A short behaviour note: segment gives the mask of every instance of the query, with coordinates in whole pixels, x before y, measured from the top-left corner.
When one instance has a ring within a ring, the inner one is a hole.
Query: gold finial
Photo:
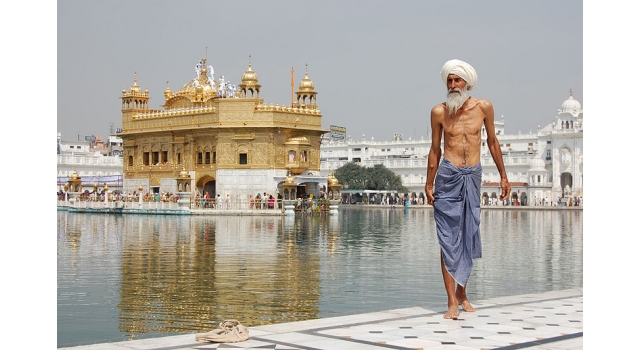
[[[572,96],[572,89],[570,87],[570,96]]]
[[[294,179],[290,168],[288,168],[288,170],[286,180],[285,182],[288,184],[292,184],[296,182],[295,181]]]
[[[184,165],[183,163],[182,170],[181,172],[180,170],[179,177],[182,178],[186,178],[190,177],[189,173],[186,170]]]
[[[251,61],[251,54],[249,54],[249,66],[250,68],[252,64]]]

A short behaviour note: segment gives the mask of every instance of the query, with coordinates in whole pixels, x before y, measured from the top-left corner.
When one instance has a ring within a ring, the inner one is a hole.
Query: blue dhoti
[[[446,269],[459,285],[466,286],[473,264],[473,259],[481,258],[482,254],[479,226],[480,220],[480,190],[482,170],[480,162],[473,167],[458,168],[445,158],[440,164],[435,181],[434,198],[434,215],[438,237]]]

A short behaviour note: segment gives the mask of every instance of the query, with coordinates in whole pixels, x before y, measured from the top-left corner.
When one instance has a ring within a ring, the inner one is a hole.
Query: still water
[[[335,216],[302,215],[294,217],[115,215],[57,212],[57,346],[61,347],[208,331],[225,319],[237,319],[247,326],[313,319],[415,306],[444,308],[446,301],[439,261],[439,248],[431,209],[347,208]],[[491,210],[481,212],[483,258],[475,261],[467,292],[470,300],[581,287],[583,283],[583,211]]]

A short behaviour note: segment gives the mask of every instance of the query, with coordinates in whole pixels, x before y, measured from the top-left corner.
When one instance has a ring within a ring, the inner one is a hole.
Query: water
[[[439,261],[439,249],[431,209],[350,209],[341,209],[339,216],[302,216],[290,217],[113,215],[58,212],[57,311],[57,346],[61,347],[208,331],[225,319],[237,319],[247,326],[320,318],[416,306],[444,309],[446,301]],[[492,210],[482,210],[481,219],[483,258],[476,261],[467,287],[470,300],[581,287],[583,283],[583,240],[582,211]]]

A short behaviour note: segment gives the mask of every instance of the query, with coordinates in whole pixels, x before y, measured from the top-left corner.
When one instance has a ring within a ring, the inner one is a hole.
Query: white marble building
[[[496,133],[501,145],[505,165],[512,188],[512,195],[518,196],[520,201],[532,206],[537,198],[557,202],[559,197],[583,197],[583,112],[580,103],[571,95],[559,107],[555,118],[551,123],[538,129],[535,133],[507,135],[504,131],[504,116],[495,120]],[[424,187],[426,180],[427,157],[431,145],[430,134],[428,139],[406,140],[399,134],[394,135],[394,139],[390,141],[380,141],[368,140],[363,136],[359,141],[348,137],[344,140],[334,140],[327,134],[321,146],[321,175],[323,176],[349,162],[355,162],[368,167],[381,164],[401,176],[404,186],[417,197],[424,197]],[[481,162],[483,167],[482,190],[483,196],[490,197],[494,194],[499,194],[499,175],[485,141],[482,141]]]
[[[117,155],[105,155],[103,151],[95,148],[92,141],[78,140],[63,140],[59,132],[57,138],[57,191],[63,189],[64,185],[75,171],[81,177],[83,189],[93,191],[95,184],[101,188],[106,184],[113,190],[121,190],[123,182],[123,161],[119,151],[113,153]],[[113,144],[118,145],[123,142],[116,137],[110,135],[108,148],[111,149]]]

